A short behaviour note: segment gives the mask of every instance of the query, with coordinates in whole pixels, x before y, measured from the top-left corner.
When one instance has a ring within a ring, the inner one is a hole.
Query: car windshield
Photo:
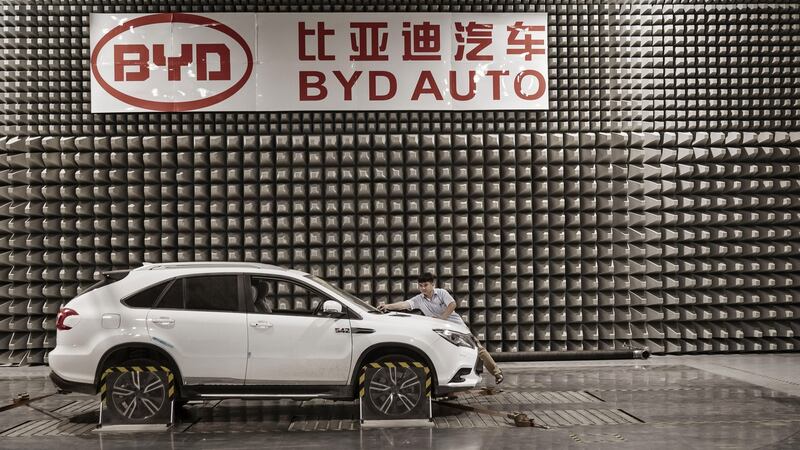
[[[340,294],[347,299],[351,301],[360,307],[367,311],[378,311],[377,309],[368,303],[360,299],[346,291],[339,288],[316,276],[312,275],[307,275],[305,276],[324,286]]]

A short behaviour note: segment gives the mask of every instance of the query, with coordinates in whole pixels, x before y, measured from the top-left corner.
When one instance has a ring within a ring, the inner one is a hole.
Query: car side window
[[[176,279],[163,295],[158,303],[155,307],[157,309],[183,309],[184,305],[183,294],[183,279]]]
[[[169,281],[157,284],[131,296],[123,300],[123,304],[129,307],[136,308],[152,308],[165,288],[169,283]]]
[[[253,310],[257,313],[287,314],[298,315],[312,315],[314,308],[328,298],[301,285],[288,280],[256,277],[254,275],[251,279],[251,297],[254,306]]]
[[[272,294],[273,292],[272,280],[256,277],[250,277],[250,289],[249,298],[246,291],[245,296],[253,305],[252,311],[259,314],[269,314],[273,312],[273,308],[275,308],[275,302]]]
[[[199,277],[190,277],[184,279],[184,295],[185,309],[190,310],[215,311],[239,311],[238,280],[237,275],[211,275]]]

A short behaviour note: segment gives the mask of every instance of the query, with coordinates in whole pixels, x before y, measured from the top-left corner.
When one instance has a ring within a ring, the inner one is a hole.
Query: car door
[[[319,313],[315,314],[314,309],[326,300],[331,300],[330,296],[317,292],[306,284],[290,278],[273,278],[250,276],[251,301],[248,314],[248,331],[249,353],[246,383],[252,385],[321,385],[346,384],[350,375],[352,352],[352,340],[350,332],[350,320],[346,317],[332,317]]]
[[[150,337],[154,344],[162,347],[172,355],[179,367],[185,384],[226,384],[241,385],[245,381],[247,354],[247,319],[240,294],[243,278],[234,274],[213,274],[200,276],[193,276],[175,279],[162,296],[154,308],[149,311],[147,318],[147,326]]]

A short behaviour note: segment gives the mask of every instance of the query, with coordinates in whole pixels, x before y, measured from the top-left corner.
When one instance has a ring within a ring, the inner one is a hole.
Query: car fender
[[[128,342],[111,347],[107,350],[100,359],[97,367],[97,371],[95,377],[95,385],[99,385],[99,381],[107,361],[112,354],[120,350],[129,349],[144,349],[156,352],[166,357],[172,371],[176,372],[175,375],[178,386],[182,384],[182,380],[180,368],[170,353],[164,348],[145,342]]]
[[[421,349],[409,344],[398,342],[392,342],[386,341],[373,344],[362,350],[356,361],[352,375],[351,374],[350,384],[355,384],[361,367],[367,362],[366,359],[369,354],[376,350],[385,349],[401,349],[419,354],[423,360],[421,362],[431,369],[431,378],[434,383],[434,390],[437,384],[436,368],[428,355]]]

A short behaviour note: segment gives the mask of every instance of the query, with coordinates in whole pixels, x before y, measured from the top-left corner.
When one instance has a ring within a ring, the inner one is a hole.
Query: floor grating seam
[[[724,367],[731,370],[742,372],[752,375],[765,378],[776,381],[788,384],[800,386],[800,382],[792,381],[780,378],[773,377],[766,375],[761,374],[747,370],[733,367],[722,364],[719,364],[720,367]]]
[[[477,403],[484,404],[512,405],[533,404],[563,404],[586,403],[594,403],[605,402],[601,398],[586,391],[561,391],[539,392],[523,392],[506,391],[492,395],[471,394],[458,397],[454,402],[464,404],[473,404]]]
[[[633,415],[622,409],[619,409],[619,411],[632,418],[636,420],[641,423],[646,423],[645,421],[638,417]]]
[[[617,443],[626,442],[625,438],[618,433],[584,433],[579,435],[571,432],[570,436],[576,443],[583,444],[608,443]]]
[[[719,420],[697,420],[675,421],[667,421],[663,420],[646,422],[647,424],[660,426],[685,425],[718,424],[767,424],[780,423],[787,424],[800,422],[800,417],[796,418],[782,419],[741,419]]]
[[[695,391],[718,390],[721,388],[713,386],[709,386],[707,387],[657,387],[635,388],[592,388],[592,391],[601,392],[639,392],[662,391]]]

